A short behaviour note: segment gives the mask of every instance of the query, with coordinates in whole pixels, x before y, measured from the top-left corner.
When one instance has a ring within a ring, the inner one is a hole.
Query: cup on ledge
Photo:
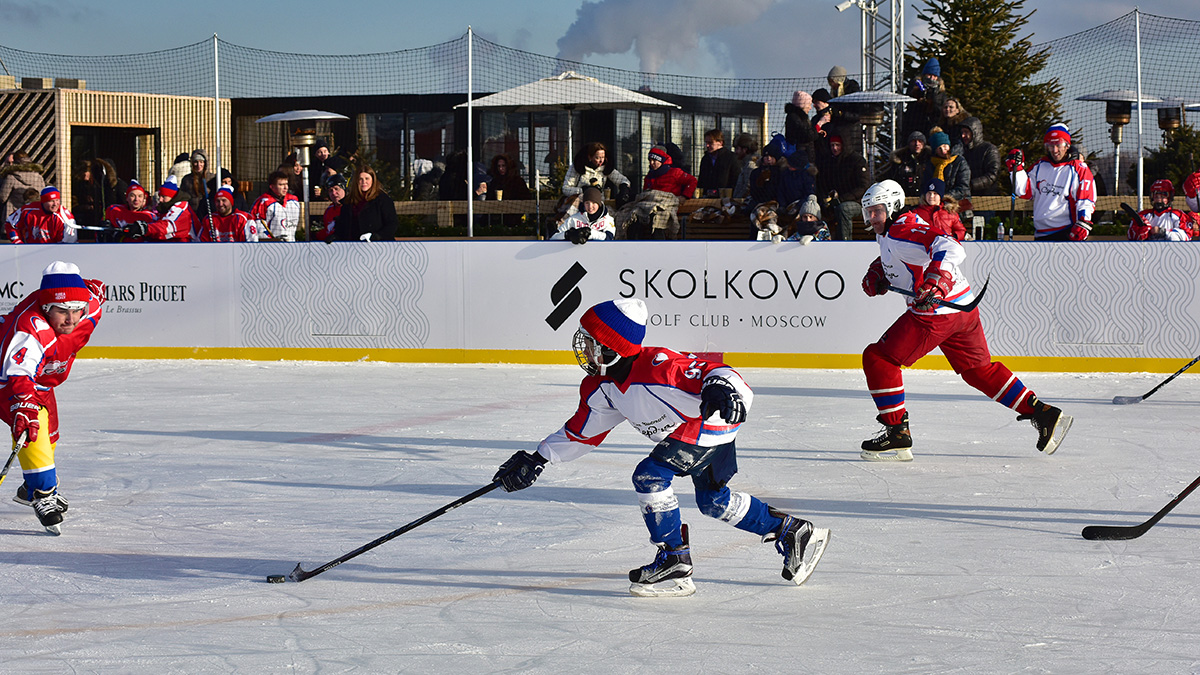
[[[694,192],[694,198],[698,198],[697,199],[701,198],[702,194],[702,193],[701,189],[697,188],[696,188]]]
[[[493,192],[494,198],[497,202],[503,199],[503,190],[498,189]]]

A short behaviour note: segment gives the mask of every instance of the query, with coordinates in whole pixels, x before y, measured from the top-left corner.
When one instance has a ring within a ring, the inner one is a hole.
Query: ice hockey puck
[[[286,579],[284,575],[270,575],[266,577],[267,583],[284,583]]]

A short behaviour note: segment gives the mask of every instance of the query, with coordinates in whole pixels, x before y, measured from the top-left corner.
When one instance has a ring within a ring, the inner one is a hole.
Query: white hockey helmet
[[[867,189],[862,198],[861,205],[864,212],[870,207],[876,205],[885,205],[889,219],[904,207],[905,195],[903,189],[896,181],[888,179],[874,184]]]

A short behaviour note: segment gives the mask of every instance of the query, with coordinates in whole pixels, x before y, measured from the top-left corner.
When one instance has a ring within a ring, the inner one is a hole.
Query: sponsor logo
[[[579,262],[575,262],[555,283],[551,289],[550,294],[551,302],[557,307],[544,319],[556,332],[570,315],[582,305],[582,294],[577,285],[588,272]]]
[[[0,298],[18,300],[23,297],[22,287],[25,285],[20,281],[12,281],[10,282],[0,284]]]

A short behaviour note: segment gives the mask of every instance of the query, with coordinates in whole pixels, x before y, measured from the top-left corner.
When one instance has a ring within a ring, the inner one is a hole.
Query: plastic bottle
[[[1004,237],[1005,229],[1002,222],[998,225],[997,234],[997,241],[1003,241]]]
[[[1011,226],[1008,230],[1008,241],[1012,241],[1013,239],[1013,229]]]

